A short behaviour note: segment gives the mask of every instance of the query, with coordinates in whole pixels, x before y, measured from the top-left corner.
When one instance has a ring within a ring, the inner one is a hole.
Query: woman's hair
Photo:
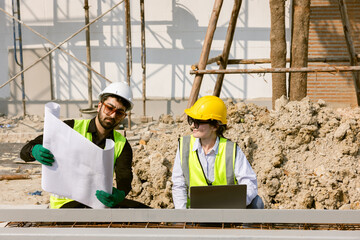
[[[227,128],[227,125],[226,124],[222,124],[222,123],[216,120],[212,120],[210,123],[210,125],[211,125],[217,128],[216,133],[216,135],[220,137],[224,137],[223,135]]]

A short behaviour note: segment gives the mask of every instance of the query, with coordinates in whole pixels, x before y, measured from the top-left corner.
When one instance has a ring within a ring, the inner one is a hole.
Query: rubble
[[[236,103],[227,100],[228,114],[228,129],[224,136],[238,143],[245,154],[257,175],[258,180],[259,194],[265,202],[265,207],[271,209],[360,209],[360,158],[359,154],[360,132],[360,108],[335,109],[327,107],[325,102],[321,100],[314,104],[307,97],[298,102],[290,102],[284,97],[276,101],[275,110],[269,110],[254,104]],[[179,116],[162,115],[157,121],[145,123],[134,124],[131,130],[125,130],[134,152],[133,167],[134,179],[132,183],[133,188],[128,197],[144,203],[154,208],[174,208],[171,197],[171,173],[178,143],[178,137],[191,134],[185,115]],[[0,142],[7,141],[5,135],[24,132],[16,129],[22,124],[22,120],[17,118],[8,121],[7,116],[1,116],[1,124],[10,124],[19,126],[7,129],[0,129]],[[32,123],[39,122],[42,128],[42,120],[38,117],[30,117]],[[32,132],[37,135],[43,130],[33,127]]]

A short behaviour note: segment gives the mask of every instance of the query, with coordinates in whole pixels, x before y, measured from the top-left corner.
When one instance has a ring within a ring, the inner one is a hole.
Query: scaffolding
[[[229,23],[222,54],[213,58],[209,59],[210,50],[219,15],[223,4],[223,0],[215,0],[213,8],[199,61],[198,63],[192,65],[192,69],[190,73],[195,75],[194,80],[187,108],[191,107],[195,102],[198,97],[202,81],[204,74],[217,74],[217,78],[213,93],[216,96],[220,96],[221,89],[223,84],[224,74],[241,74],[264,73],[291,73],[302,72],[306,73],[311,72],[332,72],[336,73],[341,72],[352,72],[358,106],[360,106],[360,78],[359,76],[360,66],[358,66],[358,58],[360,58],[360,54],[356,53],[354,44],[351,35],[351,30],[349,18],[347,14],[347,8],[344,0],[338,0],[339,9],[343,26],[345,38],[349,54],[349,58],[329,58],[331,59],[324,58],[308,59],[308,62],[330,62],[349,61],[351,66],[342,66],[322,67],[318,68],[310,67],[294,68],[296,67],[284,68],[272,68],[250,69],[226,69],[228,64],[254,64],[271,63],[271,59],[229,59],[229,53],[233,38],[237,20],[240,9],[241,8],[242,0],[234,0],[234,4]],[[213,63],[217,63],[219,66],[219,70],[207,70],[206,66]]]
[[[90,25],[91,25],[116,8],[120,5],[125,2],[126,34],[127,62],[127,81],[130,85],[131,68],[132,60],[131,45],[131,41],[130,6],[130,0],[123,0],[119,2],[103,13],[90,22],[89,19],[89,9],[88,0],[84,0],[85,18],[85,26],[78,30],[59,44],[56,44],[29,26],[21,20],[20,15],[20,5],[19,0],[17,0],[17,11],[13,13],[13,15],[1,8],[0,7],[0,11],[5,14],[14,21],[14,27],[16,22],[21,30],[21,25],[27,28],[36,35],[40,37],[53,46],[54,47],[44,55],[24,69],[21,63],[21,70],[13,76],[6,82],[2,86],[1,84],[0,89],[16,79],[18,76],[22,76],[23,108],[23,114],[26,115],[25,106],[25,91],[23,73],[30,69],[50,55],[53,52],[58,49],[73,59],[87,68],[88,76],[88,109],[80,109],[81,112],[92,112],[96,110],[93,106],[92,95],[92,71],[98,75],[102,78],[109,82],[113,82],[107,78],[103,75],[91,67],[91,57],[90,34]],[[80,60],[67,51],[60,47],[80,33],[85,30],[86,42],[87,63]],[[20,45],[20,55],[22,61],[22,45]],[[16,47],[15,45],[15,60],[16,58]],[[14,13],[18,13],[16,18]],[[14,37],[15,35],[15,29],[14,31]]]
[[[215,0],[212,13],[210,18],[201,53],[199,62],[192,65],[192,69],[189,73],[195,75],[188,103],[188,107],[192,106],[198,97],[202,81],[204,74],[217,74],[217,78],[213,93],[216,97],[220,95],[224,77],[225,74],[242,74],[265,73],[288,73],[301,72],[305,73],[312,72],[352,72],[358,104],[360,106],[360,95],[359,70],[358,61],[360,54],[357,55],[351,35],[351,27],[344,0],[338,0],[339,9],[341,16],[344,32],[345,40],[347,45],[349,56],[348,58],[310,58],[307,62],[336,62],[345,61],[350,62],[350,66],[315,67],[289,68],[272,68],[250,69],[226,69],[229,64],[254,64],[271,63],[271,59],[229,59],[229,54],[232,43],[238,17],[242,4],[242,0],[234,0],[234,4],[229,23],[222,53],[218,56],[209,59],[212,41],[215,32],[218,19],[222,8],[223,0]],[[109,82],[111,81],[93,68],[91,66],[90,26],[124,2],[125,8],[126,42],[126,70],[127,74],[126,78],[129,85],[132,72],[131,22],[130,19],[130,0],[123,0],[114,5],[108,10],[90,22],[89,17],[89,9],[88,0],[84,0],[85,18],[85,26],[80,29],[57,45],[21,21],[19,0],[17,0],[17,6],[18,12],[14,11],[12,15],[0,7],[0,10],[13,20],[14,24],[17,23],[19,27],[19,34],[23,25],[35,34],[51,44],[54,47],[25,69],[23,68],[0,87],[1,88],[21,76],[23,111],[24,115],[26,114],[25,99],[25,89],[23,75],[25,72],[43,60],[53,52],[58,49],[87,68],[88,88],[88,108],[79,110],[84,113],[97,112],[93,105],[92,94],[92,72]],[[142,86],[143,116],[146,117],[146,53],[144,5],[144,1],[140,0],[141,32],[141,52]],[[86,38],[86,54],[87,58],[86,63],[80,60],[61,47],[64,44],[84,30]],[[219,70],[206,70],[206,66],[216,62],[219,66]],[[22,48],[20,43],[20,56],[22,56]]]

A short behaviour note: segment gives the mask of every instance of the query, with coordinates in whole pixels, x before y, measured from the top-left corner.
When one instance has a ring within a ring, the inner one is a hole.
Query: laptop
[[[196,209],[200,208],[215,209],[246,209],[246,196],[247,186],[244,184],[240,185],[227,185],[205,186],[194,186],[190,188],[190,208]]]

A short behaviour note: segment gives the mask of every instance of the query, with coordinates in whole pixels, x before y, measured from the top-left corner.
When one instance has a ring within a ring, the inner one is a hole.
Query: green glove
[[[54,157],[52,153],[48,149],[44,148],[41,144],[36,144],[32,149],[32,154],[34,158],[42,164],[49,166],[52,166],[52,164],[54,161]]]
[[[101,190],[97,190],[95,194],[99,201],[105,205],[106,206],[112,208],[110,207],[114,207],[124,200],[125,196],[125,192],[113,187],[112,194],[110,194],[106,192]]]

